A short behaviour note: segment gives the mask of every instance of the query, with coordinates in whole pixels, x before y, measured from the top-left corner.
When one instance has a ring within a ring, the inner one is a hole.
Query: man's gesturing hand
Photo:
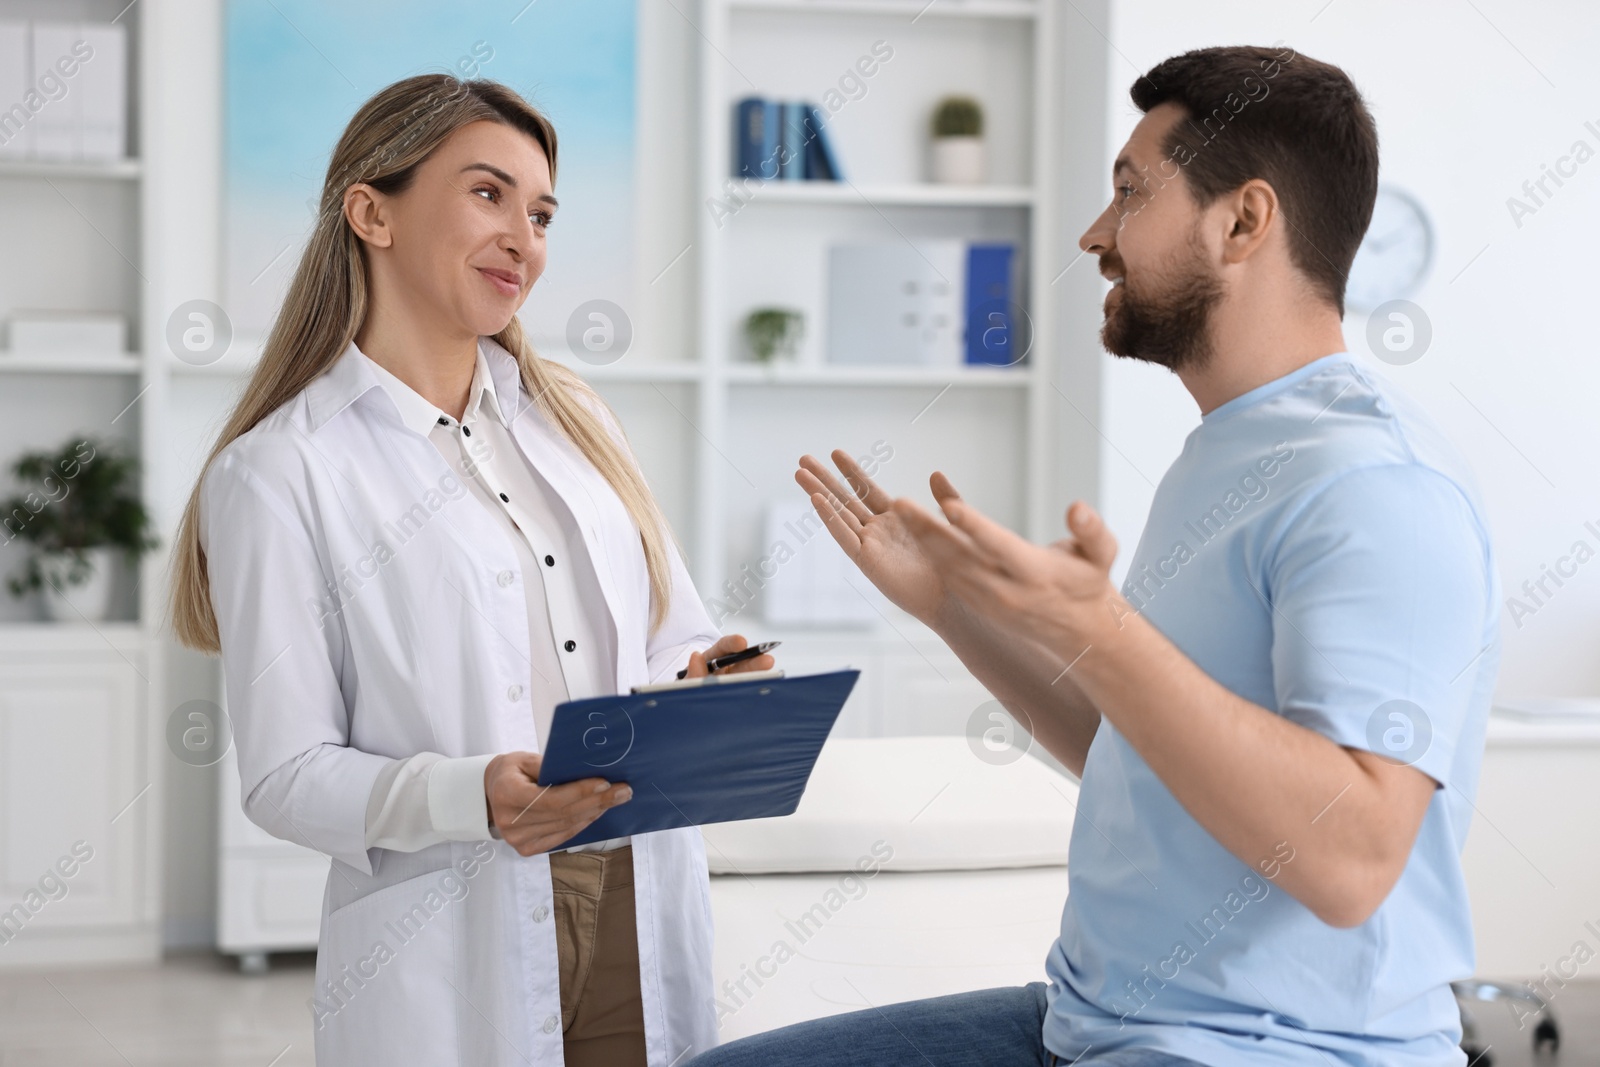
[[[931,624],[946,607],[950,595],[933,560],[909,532],[902,517],[892,510],[893,498],[867,475],[855,460],[843,450],[834,450],[830,456],[855,490],[846,489],[823,464],[808,454],[802,457],[794,478],[810,496],[813,505],[846,555],[891,602],[923,622]],[[955,491],[942,474],[935,474],[930,483],[936,498]]]
[[[942,522],[908,499],[897,499],[889,506],[942,577],[943,583],[962,604],[1001,629],[1037,640],[1071,660],[1102,626],[1116,624],[1115,592],[1108,575],[1117,550],[1116,541],[1094,509],[1078,500],[1067,510],[1066,523],[1073,536],[1042,547],[1033,544],[971,508],[952,488],[937,497],[948,522]]]
[[[589,778],[545,788],[536,784],[542,757],[529,751],[498,754],[485,769],[485,790],[491,825],[498,829],[503,839],[523,857],[551,850],[584,829],[607,810],[628,800],[632,794],[627,783],[613,784],[602,778]]]

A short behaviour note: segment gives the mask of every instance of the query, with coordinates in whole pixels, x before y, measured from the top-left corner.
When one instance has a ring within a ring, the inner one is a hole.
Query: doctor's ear
[[[350,227],[362,241],[375,247],[390,247],[394,240],[388,222],[385,195],[364,182],[356,182],[346,189],[343,204],[343,212]]]

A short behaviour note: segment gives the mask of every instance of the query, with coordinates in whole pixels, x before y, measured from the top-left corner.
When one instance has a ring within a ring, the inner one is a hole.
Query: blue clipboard
[[[633,799],[612,809],[555,849],[664,829],[791,814],[796,810],[818,754],[861,672],[853,669],[815,675],[710,684],[572,701],[557,705],[541,763],[539,785],[553,785],[594,777],[631,784]]]

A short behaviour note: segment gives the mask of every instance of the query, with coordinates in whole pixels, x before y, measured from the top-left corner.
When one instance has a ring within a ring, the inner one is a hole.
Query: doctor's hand
[[[625,783],[613,784],[602,778],[589,778],[554,786],[539,786],[537,780],[542,758],[539,754],[519,751],[497,755],[486,767],[484,781],[491,825],[498,829],[503,839],[523,857],[551,850],[582,830],[609,809],[632,798],[631,788]]]
[[[686,670],[685,678],[703,677],[710,673],[707,666],[707,660],[723,655],[741,651],[748,647],[748,642],[742,635],[732,634],[721,637],[703,652],[691,652]],[[772,669],[775,665],[775,659],[770,652],[762,654],[722,669],[718,675]]]
[[[874,482],[847,452],[835,449],[830,456],[855,491],[847,490],[823,464],[810,455],[803,456],[794,479],[810,496],[812,504],[846,555],[891,602],[930,626],[948,606],[950,592],[935,559],[910,532],[903,516],[893,511],[893,497]],[[929,480],[935,499],[958,496],[945,475],[936,472]]]

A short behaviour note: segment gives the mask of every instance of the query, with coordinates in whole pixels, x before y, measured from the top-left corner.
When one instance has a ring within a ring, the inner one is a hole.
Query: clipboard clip
[[[727,674],[710,674],[698,677],[667,681],[631,687],[630,693],[634,695],[662,691],[697,687],[708,685],[758,681],[784,677],[784,671],[781,667],[763,671],[752,671]]]

